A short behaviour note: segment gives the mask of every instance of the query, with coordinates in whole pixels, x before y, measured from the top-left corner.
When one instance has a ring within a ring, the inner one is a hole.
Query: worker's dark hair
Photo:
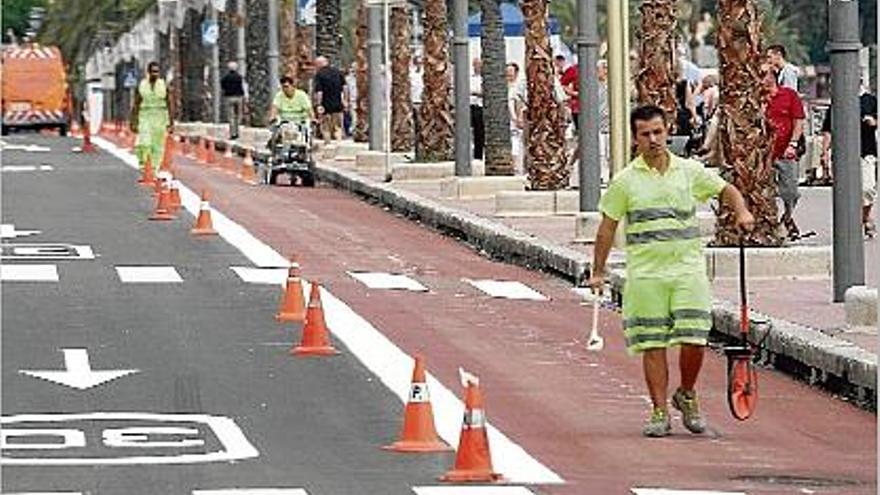
[[[154,66],[156,69],[160,69],[160,66],[158,62],[156,61],[152,61],[147,64],[147,69],[148,73]]]
[[[768,53],[770,50],[779,54],[785,59],[787,55],[786,50],[784,46],[780,44],[773,44],[767,47],[767,49]]]
[[[282,85],[286,83],[294,84],[294,81],[292,77],[288,76],[282,76],[280,79],[281,86]]]
[[[630,119],[630,129],[634,137],[636,133],[636,123],[639,121],[649,121],[659,117],[666,123],[666,112],[658,106],[654,105],[643,105],[636,108],[631,112]]]
[[[510,62],[507,64],[509,67],[513,67],[517,73],[518,73],[520,69],[518,64],[515,62]]]
[[[559,54],[555,56],[555,59],[558,60],[565,61],[565,56],[560,54]]]

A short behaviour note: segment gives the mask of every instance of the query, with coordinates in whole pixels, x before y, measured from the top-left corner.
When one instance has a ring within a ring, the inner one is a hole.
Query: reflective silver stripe
[[[634,317],[624,320],[624,328],[639,327],[660,327],[667,328],[673,326],[673,321],[671,317],[659,318]]]
[[[711,319],[711,313],[703,310],[691,309],[681,309],[675,310],[672,313],[673,318],[677,320],[680,319]]]
[[[682,328],[680,329],[675,329],[671,332],[661,333],[648,333],[638,334],[626,337],[628,347],[641,344],[652,343],[664,344],[674,339],[693,338],[708,339],[710,333],[708,329],[690,328]]]
[[[694,217],[695,213],[695,207],[689,210],[685,210],[668,207],[659,207],[655,208],[646,208],[632,211],[627,213],[627,222],[631,224],[661,219],[674,219],[682,221],[688,220]]]
[[[429,402],[430,398],[428,388],[426,383],[414,382],[411,386],[409,398],[408,403],[420,403]]]
[[[466,410],[464,414],[464,419],[463,423],[465,427],[474,428],[481,428],[485,427],[486,418],[483,409],[474,409],[472,410]]]
[[[658,241],[681,240],[696,239],[700,237],[700,232],[698,227],[693,226],[681,229],[667,229],[653,230],[635,233],[626,233],[626,242],[631,245],[648,243]]]

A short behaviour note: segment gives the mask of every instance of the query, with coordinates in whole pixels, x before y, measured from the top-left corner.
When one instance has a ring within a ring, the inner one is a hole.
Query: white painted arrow
[[[138,371],[137,369],[119,370],[93,371],[90,365],[87,349],[62,349],[64,355],[66,371],[38,370],[20,370],[20,373],[74,388],[84,390]]]

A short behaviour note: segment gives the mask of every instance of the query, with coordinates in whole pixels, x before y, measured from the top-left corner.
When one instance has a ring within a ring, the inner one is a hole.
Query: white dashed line
[[[191,495],[309,495],[306,490],[299,488],[234,488],[232,489],[206,490],[194,490]]]
[[[234,266],[230,268],[246,283],[258,284],[285,285],[288,274],[288,269],[282,268],[258,268]]]
[[[121,282],[126,283],[182,283],[182,279],[174,267],[168,266],[117,266],[116,269]]]
[[[490,296],[498,298],[544,301],[548,300],[548,298],[524,284],[517,281],[478,280],[463,279],[468,283]]]
[[[37,282],[58,282],[59,278],[56,265],[39,265],[27,264],[15,265],[5,264],[0,266],[0,280],[6,281]]]
[[[348,274],[358,280],[371,289],[396,289],[422,292],[426,292],[429,290],[417,281],[405,275],[380,272],[355,272],[349,271]]]
[[[516,486],[433,486],[429,487],[413,487],[413,491],[418,495],[534,495],[533,492],[524,487]]]
[[[632,491],[633,495],[748,495],[744,492],[715,491],[709,490],[682,490],[659,488],[633,488]]]

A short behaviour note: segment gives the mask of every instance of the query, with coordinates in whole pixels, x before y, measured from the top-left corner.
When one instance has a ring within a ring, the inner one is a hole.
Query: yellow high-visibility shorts
[[[711,316],[711,294],[709,282],[705,275],[693,275],[667,279],[640,278],[626,279],[623,298],[624,330],[628,352],[632,355],[651,349],[665,348],[685,344],[706,346],[712,323]]]

